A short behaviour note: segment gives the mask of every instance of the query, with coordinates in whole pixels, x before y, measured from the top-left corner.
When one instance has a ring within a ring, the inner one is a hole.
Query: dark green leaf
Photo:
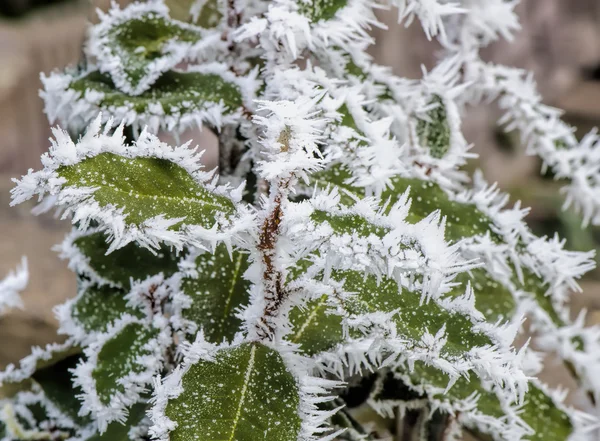
[[[101,286],[90,284],[85,286],[73,304],[71,311],[71,315],[73,319],[86,333],[97,332],[105,332],[108,326],[124,314],[129,314],[139,318],[144,318],[144,312],[127,305],[124,291],[107,285]]]
[[[112,396],[118,393],[125,394],[128,390],[118,381],[129,375],[142,373],[150,368],[158,368],[159,366],[147,366],[141,363],[140,357],[153,354],[145,346],[157,337],[158,330],[139,323],[132,323],[127,325],[113,337],[104,343],[98,354],[97,364],[92,373],[92,377],[95,381],[98,397],[105,405],[109,404]]]
[[[236,333],[240,331],[242,322],[234,314],[236,309],[247,304],[249,297],[250,282],[244,279],[243,275],[249,266],[248,255],[234,250],[231,258],[224,244],[220,244],[216,249],[215,254],[205,253],[198,256],[195,261],[197,273],[197,277],[187,277],[182,280],[181,289],[192,301],[189,308],[184,309],[181,313],[183,319],[191,321],[203,329],[205,337],[209,342],[220,343],[224,340],[231,341]]]
[[[301,423],[298,411],[300,401],[298,387],[295,379],[288,371],[280,355],[275,351],[257,343],[247,343],[236,347],[219,350],[215,355],[214,361],[200,361],[192,365],[182,378],[183,391],[178,397],[167,404],[164,414],[178,425],[169,435],[170,441],[203,441],[226,440],[251,441],[262,439],[273,441],[297,441]]]
[[[107,255],[109,246],[104,233],[94,233],[89,235],[82,236],[74,240],[73,244],[82,254],[88,258],[88,265],[99,276],[117,286],[126,289],[130,288],[130,279],[142,281],[151,276],[161,273],[167,278],[177,271],[177,258],[175,252],[164,244],[154,253],[145,248],[141,247],[135,243],[131,243]]]

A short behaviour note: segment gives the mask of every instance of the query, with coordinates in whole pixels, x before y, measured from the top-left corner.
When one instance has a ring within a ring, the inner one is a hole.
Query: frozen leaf
[[[138,95],[134,96],[118,90],[110,78],[92,67],[84,72],[53,73],[46,77],[42,77],[44,88],[41,94],[45,102],[45,109],[51,122],[57,120],[66,127],[78,133],[83,132],[89,123],[102,111],[105,122],[113,119],[131,127],[136,135],[145,125],[150,132],[157,133],[160,129],[181,133],[190,128],[198,129],[207,126],[219,131],[224,125],[238,122],[244,103],[251,102],[258,84],[254,72],[242,77],[230,72],[225,64],[211,63],[192,67],[184,71],[168,71],[162,74],[149,89]]]
[[[416,129],[421,145],[429,150],[430,155],[435,158],[440,159],[446,154],[450,147],[451,139],[451,129],[447,118],[445,105],[441,97],[435,96],[430,105],[435,107],[428,111],[424,118],[418,120]]]
[[[193,326],[188,331],[195,334],[198,329],[202,329],[207,340],[213,343],[220,343],[224,340],[231,342],[237,332],[241,330],[242,321],[236,315],[236,310],[248,304],[250,283],[242,277],[249,266],[248,255],[239,251],[234,251],[231,255],[224,245],[219,245],[213,254],[206,252],[198,255],[193,261],[191,275],[185,277],[181,283],[181,290],[184,297],[179,300],[183,306],[180,314],[181,318]]]
[[[115,7],[107,15],[102,14],[100,23],[92,28],[88,49],[89,53],[97,59],[101,70],[110,74],[117,87],[124,92],[133,95],[138,95],[148,89],[161,74],[198,51],[197,45],[202,45],[203,31],[188,24],[169,18],[167,8],[158,2],[152,2],[146,5],[137,2],[122,11]]]
[[[58,310],[61,321],[61,330],[77,338],[85,338],[86,334],[91,334],[99,332],[105,332],[110,325],[122,315],[127,314],[142,318],[146,315],[137,308],[128,304],[125,291],[105,285],[101,286],[90,283],[83,283],[80,287],[80,291],[77,297]],[[68,308],[64,313],[61,308]]]
[[[571,419],[573,415],[572,411],[567,411],[560,401],[555,398],[535,382],[530,383],[522,405],[512,402],[501,389],[484,386],[477,377],[460,377],[454,382],[444,373],[421,362],[417,362],[410,373],[403,373],[397,378],[390,377],[385,389],[377,389],[370,402],[379,411],[386,414],[402,402],[398,395],[398,390],[403,390],[407,383],[421,401],[427,394],[430,401],[448,410],[459,413],[459,422],[469,427],[491,435],[496,439],[508,441],[519,439],[535,441],[549,440],[553,441],[566,440],[575,429]],[[495,423],[500,419],[505,419],[501,424]]]
[[[193,439],[200,441],[211,441],[217,439],[253,440],[262,438],[280,441],[297,441],[301,430],[302,420],[299,415],[301,398],[297,381],[289,370],[278,352],[259,343],[246,343],[218,350],[208,358],[201,358],[189,363],[181,372],[177,371],[173,374],[178,376],[178,388],[175,392],[169,385],[175,378],[165,380],[163,397],[159,388],[156,406],[164,408],[154,410],[153,417],[155,425],[151,430],[162,440],[179,441]]]
[[[101,232],[81,233],[76,231],[67,237],[60,248],[62,258],[68,258],[70,262],[70,267],[79,274],[84,276],[101,285],[107,284],[116,288],[128,290],[131,286],[131,281],[141,281],[158,274],[162,274],[166,277],[171,277],[177,270],[177,263],[178,259],[176,253],[169,247],[162,245],[154,253],[134,243],[129,244],[108,254],[109,247],[106,235]]]
[[[75,384],[82,388],[82,414],[91,414],[98,424],[101,434],[107,429],[108,423],[115,421],[125,421],[129,411],[129,407],[139,402],[143,393],[155,374],[162,368],[166,349],[171,342],[171,337],[164,318],[159,316],[155,317],[152,324],[125,315],[112,324],[105,333],[99,334],[85,351],[87,360],[79,364],[74,371]]]
[[[106,231],[111,242],[108,253],[135,241],[141,246],[158,249],[162,241],[181,249],[186,242],[201,245],[203,241],[213,244],[218,240],[231,241],[231,236],[227,231],[239,213],[248,221],[253,217],[245,210],[239,211],[227,188],[216,187],[208,181],[212,174],[201,172],[200,155],[186,146],[171,148],[146,132],[131,146],[123,145],[122,133],[117,130],[112,136],[99,132],[99,117],[88,133],[75,144],[62,132],[55,132],[58,140],[45,160],[45,169],[38,172],[30,171],[13,190],[13,205],[37,195],[44,196],[48,193],[56,196],[55,204],[66,209],[65,216],[71,212],[80,229],[85,230],[91,221],[97,223],[100,229]],[[235,225],[238,232],[241,225],[250,226],[244,221]]]

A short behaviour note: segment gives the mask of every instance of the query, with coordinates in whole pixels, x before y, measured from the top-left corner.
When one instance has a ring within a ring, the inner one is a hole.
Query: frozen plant
[[[465,108],[495,101],[506,112],[501,122],[509,131],[519,130],[528,152],[538,155],[558,179],[565,179],[566,206],[580,211],[585,223],[600,224],[600,150],[595,132],[578,142],[558,111],[543,105],[528,72],[483,62],[478,50],[519,30],[514,1],[494,0],[273,0],[196,0],[185,9],[154,0],[109,10],[90,31],[82,65],[43,77],[43,97],[51,123],[60,122],[40,171],[29,170],[12,191],[14,205],[38,196],[36,212],[57,209],[74,227],[57,250],[78,278],[78,294],[55,309],[65,341],[42,348],[1,373],[0,436],[2,440],[64,440],[279,441],[407,439],[455,441],[466,430],[480,439],[550,441],[597,439],[595,418],[563,404],[564,392],[549,389],[536,378],[548,353],[565,362],[593,410],[600,399],[600,329],[583,327],[584,318],[569,319],[569,295],[579,290],[577,279],[594,266],[592,253],[568,252],[559,238],[535,237],[522,220],[528,209],[507,205],[508,197],[463,166],[473,157],[459,125]],[[419,80],[400,78],[373,62],[365,51],[373,43],[368,30],[380,25],[373,10],[393,8],[404,25],[418,19],[428,37],[438,39],[442,49],[438,65]],[[173,148],[158,139],[159,131],[179,136],[188,128],[214,131],[219,143],[219,174],[201,166],[201,150],[192,141]],[[22,272],[1,283],[0,306],[16,305],[27,274]],[[526,322],[537,349],[515,344]]]

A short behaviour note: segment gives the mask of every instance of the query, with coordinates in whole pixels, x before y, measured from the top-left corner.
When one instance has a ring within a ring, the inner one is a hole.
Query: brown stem
[[[264,292],[266,303],[260,323],[261,326],[259,334],[264,338],[271,338],[275,329],[272,320],[277,315],[281,305],[288,295],[287,291],[284,286],[283,277],[282,273],[276,268],[274,262],[276,245],[280,231],[280,225],[283,218],[282,201],[285,190],[289,184],[289,179],[279,185],[274,201],[274,207],[270,214],[266,217],[262,227],[258,248],[261,251],[264,268],[263,275]]]

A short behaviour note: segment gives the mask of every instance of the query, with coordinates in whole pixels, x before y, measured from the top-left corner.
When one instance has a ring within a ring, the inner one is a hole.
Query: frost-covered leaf
[[[298,379],[281,354],[269,347],[257,342],[244,343],[233,346],[216,348],[198,338],[187,353],[183,367],[175,371],[158,386],[155,395],[155,406],[152,411],[153,426],[149,432],[160,440],[179,441],[193,439],[200,441],[211,441],[217,439],[235,439],[244,440],[265,439],[281,441],[296,441],[300,439],[312,439],[311,435],[319,424],[319,412],[310,416],[316,400],[309,404],[311,395],[318,395],[327,381],[319,380],[310,389],[305,389],[306,380]]]
[[[251,227],[248,223],[252,217],[247,210],[235,204],[241,197],[241,187],[235,192],[206,182],[213,175],[200,172],[199,155],[185,146],[172,148],[161,142],[152,135],[144,132],[132,146],[125,146],[119,129],[112,136],[99,132],[99,117],[86,135],[75,145],[64,132],[55,131],[57,140],[44,160],[46,168],[38,172],[31,171],[19,181],[13,191],[13,205],[37,195],[44,196],[48,193],[55,196],[54,204],[66,209],[64,216],[72,213],[74,222],[84,231],[92,220],[106,231],[111,242],[109,252],[135,241],[142,246],[157,249],[162,241],[181,249],[186,242],[201,246],[207,242],[214,244],[218,239],[231,242],[231,227],[238,231]]]
[[[478,347],[492,346],[493,342],[488,335],[473,322],[473,318],[459,312],[444,308],[434,302],[423,303],[419,293],[399,289],[398,285],[394,280],[384,277],[379,282],[375,276],[365,276],[361,273],[348,271],[331,274],[333,278],[344,282],[344,289],[349,292],[357,293],[343,304],[350,314],[359,315],[381,312],[385,314],[397,311],[390,319],[396,324],[396,332],[403,337],[415,342],[421,341],[427,333],[436,334],[440,329],[445,328],[445,344],[439,353],[444,357],[459,357]]]
[[[248,304],[250,282],[242,277],[249,266],[248,255],[239,251],[234,251],[231,256],[224,245],[219,245],[213,254],[206,252],[200,254],[189,263],[189,273],[181,282],[181,294],[177,301],[181,308],[179,315],[186,325],[188,333],[195,334],[198,329],[202,329],[208,342],[220,343],[225,340],[231,342],[236,333],[240,331],[242,322],[236,315],[236,310]]]
[[[82,357],[72,346],[66,345],[53,345],[43,350],[35,347],[32,355],[23,360],[19,370],[10,372],[10,369],[3,373],[3,381],[13,381],[19,376],[29,375],[26,381],[21,382],[18,389],[8,392],[3,386],[0,400],[0,421],[5,427],[8,440],[43,439],[64,439],[77,434],[82,426],[90,423],[89,419],[79,416],[79,403],[76,397],[78,391],[73,387],[71,370]]]
[[[72,336],[78,340],[88,340],[90,335],[105,332],[110,325],[124,314],[131,315],[141,319],[145,316],[143,311],[128,303],[125,291],[105,285],[99,286],[93,283],[80,283],[78,296],[57,308],[57,314],[59,318],[62,332]]]
[[[124,210],[127,222],[139,227],[148,220],[161,215],[168,219],[184,219],[189,223],[209,228],[215,223],[219,213],[231,214],[234,210],[232,202],[225,197],[211,194],[208,190],[194,180],[185,169],[166,159],[150,158],[127,158],[111,153],[102,153],[96,156],[85,159],[74,165],[60,167],[57,171],[58,179],[64,180],[64,188],[79,189],[96,188],[92,196],[101,208],[115,206]],[[179,226],[180,221],[174,225]]]
[[[486,386],[476,377],[461,377],[453,383],[446,374],[421,362],[416,362],[411,373],[405,372],[395,378],[387,376],[386,388],[377,388],[369,403],[381,413],[388,415],[395,407],[408,404],[406,398],[398,395],[398,390],[405,390],[407,383],[415,395],[412,399],[421,400],[426,396],[428,405],[440,406],[446,412],[458,412],[460,423],[468,427],[491,435],[494,439],[508,441],[519,439],[535,441],[558,441],[567,439],[573,433],[575,426],[572,421],[573,411],[568,411],[558,399],[552,397],[538,382],[530,382],[522,406],[508,398],[511,395],[500,389]]]
[[[435,96],[430,105],[434,106],[423,118],[418,120],[416,129],[421,145],[429,150],[431,156],[438,159],[442,158],[449,150],[451,142],[451,129],[446,110],[445,103],[439,96]]]
[[[129,244],[108,254],[109,247],[106,235],[101,232],[91,232],[81,233],[76,230],[70,234],[59,248],[62,258],[69,259],[69,267],[77,273],[85,276],[100,285],[108,284],[113,287],[128,290],[131,286],[131,281],[141,281],[161,273],[167,278],[177,271],[177,254],[170,248],[163,244],[154,253],[134,243]]]
[[[90,414],[96,419],[101,433],[106,430],[108,423],[115,421],[125,421],[130,407],[138,402],[152,378],[162,367],[167,346],[172,343],[170,333],[164,317],[156,316],[151,323],[125,315],[112,324],[105,333],[99,334],[85,351],[87,360],[79,364],[74,371],[75,384],[81,388],[83,392],[80,396],[82,401],[81,414]]]
[[[348,0],[299,0],[299,9],[301,13],[310,17],[315,22],[322,20],[329,20],[333,18],[337,12],[339,10],[343,8],[348,4]]]
[[[18,367],[13,364],[9,364],[4,371],[0,372],[0,396],[8,397],[21,390],[29,388],[32,376],[37,372],[44,369],[51,368],[66,359],[76,356],[82,352],[82,349],[69,340],[63,343],[58,343],[50,344],[43,348],[36,346],[32,347],[32,353],[20,361]]]
[[[445,232],[447,238],[453,241],[476,235],[484,235],[490,233],[492,238],[499,240],[492,227],[493,223],[486,214],[478,210],[475,205],[462,203],[452,200],[440,186],[432,182],[414,178],[396,176],[391,178],[389,185],[378,197],[383,203],[387,203],[388,210],[409,190],[411,205],[407,217],[408,222],[415,223],[425,218],[435,211],[440,210],[441,214],[446,217]],[[352,184],[352,176],[344,166],[334,166],[327,170],[316,173],[310,178],[323,189],[328,185],[334,185],[340,188],[341,202],[350,205],[355,203],[356,197],[361,198],[366,196],[365,189]],[[347,195],[351,194],[354,198]]]
[[[190,25],[170,18],[166,7],[159,2],[150,2],[149,4],[135,3],[123,10],[116,8],[111,9],[108,14],[102,14],[100,22],[92,28],[88,49],[89,54],[96,58],[101,70],[109,73],[118,88],[128,94],[139,95],[150,87],[162,73],[172,68],[184,59],[197,56],[199,52],[208,51],[207,42],[202,40],[205,36],[202,30]]]
[[[190,128],[202,128],[203,124],[220,131],[222,126],[239,120],[243,104],[252,100],[258,84],[252,72],[246,76],[239,76],[228,70],[226,64],[210,63],[191,67],[184,71],[168,71],[162,74],[149,89],[138,95],[134,96],[118,90],[110,77],[92,68],[83,72],[54,73],[42,78],[45,90],[40,94],[44,99],[46,112],[51,121],[57,120],[70,130],[81,132],[102,111],[106,122],[111,118],[134,128],[136,132],[147,126],[149,131],[156,134],[160,129],[181,133]]]
[[[289,341],[298,344],[307,355],[311,355],[330,350],[340,343],[344,341],[342,322],[342,317],[333,311],[330,311],[331,307],[328,301],[328,296],[324,295],[320,298],[308,301],[305,305],[297,306],[292,309],[289,316],[292,327],[292,331],[287,337]]]

